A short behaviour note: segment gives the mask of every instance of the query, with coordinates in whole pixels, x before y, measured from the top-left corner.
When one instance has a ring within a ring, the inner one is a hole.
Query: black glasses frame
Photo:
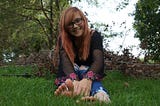
[[[78,25],[80,25],[81,24],[83,19],[81,18],[76,18],[75,20],[68,24],[68,28],[73,28],[75,24]]]

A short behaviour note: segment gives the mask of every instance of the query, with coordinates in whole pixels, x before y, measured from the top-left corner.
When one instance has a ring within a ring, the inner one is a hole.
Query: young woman
[[[106,89],[105,90],[100,81],[101,81],[105,74],[104,73],[104,64],[103,49],[102,38],[99,32],[92,30],[88,27],[88,21],[83,12],[76,7],[70,7],[64,11],[61,17],[59,25],[59,36],[58,43],[57,47],[59,51],[59,58],[60,58],[58,71],[57,78],[55,81],[55,83],[58,87],[55,92],[55,95],[62,95],[71,96],[78,95],[85,96],[81,99],[88,100],[97,100],[106,102],[110,102],[110,99]]]

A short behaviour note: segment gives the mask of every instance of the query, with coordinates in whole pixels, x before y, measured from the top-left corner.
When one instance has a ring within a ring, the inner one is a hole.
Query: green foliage
[[[122,0],[121,3],[120,2],[116,9],[118,11],[122,10],[123,9],[129,4],[129,0]]]
[[[3,57],[4,58],[2,54],[9,54],[14,53],[15,55],[14,54],[15,57],[20,55],[21,54],[29,55],[29,53],[33,52],[37,52],[41,50],[42,49],[52,49],[55,43],[57,35],[58,35],[58,22],[61,11],[69,5],[69,1],[67,0],[60,1],[56,0],[57,1],[49,0],[13,0],[1,0],[0,3],[0,10],[1,14],[0,21],[0,43],[4,45],[0,45],[0,55],[1,53],[0,59],[3,60]]]
[[[160,1],[158,0],[139,0],[137,4],[136,3],[135,19],[134,28],[135,28],[137,32],[136,31],[136,36],[141,42],[141,48],[147,51],[147,55],[151,56],[153,60],[158,61],[160,61],[160,23]]]
[[[31,22],[24,23],[25,28],[20,26],[12,35],[11,37],[10,35],[10,40],[12,43],[13,44],[9,47],[12,47],[12,52],[16,53],[17,56],[21,54],[29,55],[27,54],[40,51],[40,49],[45,48],[47,48],[47,39],[45,35],[43,33],[40,27],[37,23],[33,23],[30,21]],[[31,29],[33,30],[30,30]]]
[[[83,0],[31,0],[1,0],[0,3],[0,10],[1,14],[0,21],[0,44],[4,44],[0,46],[0,60],[4,60],[4,58],[11,59],[20,55],[28,55],[32,52],[38,52],[43,49],[53,49],[56,41],[57,40],[58,30],[58,25],[60,14],[64,9],[73,3],[77,2],[81,2]],[[105,31],[103,32],[102,33],[102,34],[108,36],[112,36],[110,33],[108,34],[108,25],[100,24],[98,25],[94,25],[97,27],[101,27],[99,28]],[[99,0],[86,0],[87,3],[91,5],[99,6],[98,1]],[[127,0],[123,0],[121,5],[125,5],[126,6],[129,1]],[[4,54],[8,56],[4,57]],[[119,8],[121,7],[116,7]]]

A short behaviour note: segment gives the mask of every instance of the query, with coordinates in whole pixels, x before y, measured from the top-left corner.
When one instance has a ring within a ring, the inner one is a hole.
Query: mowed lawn
[[[91,106],[89,105],[96,106],[106,106],[106,105],[105,103],[93,102],[84,102],[82,101],[76,102],[81,97],[69,98],[61,96],[54,96],[54,94],[53,93],[56,87],[54,85],[54,77],[49,79],[44,78],[32,77],[34,78],[13,77],[0,76],[0,106]],[[107,76],[104,79],[102,83],[108,90],[110,94],[112,102],[109,105],[108,103],[107,106],[160,106],[160,79],[152,79],[138,78],[134,78],[127,76],[123,75],[120,71],[106,71]],[[33,69],[29,67],[15,67],[11,66],[11,67],[0,68],[0,75],[9,73],[13,73],[17,74],[18,73],[31,72]]]

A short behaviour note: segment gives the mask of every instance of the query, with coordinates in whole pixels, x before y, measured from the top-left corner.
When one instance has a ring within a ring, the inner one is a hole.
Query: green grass
[[[109,72],[108,75],[103,82],[105,86],[109,89],[112,101],[111,105],[115,106],[119,105],[120,106],[160,106],[160,79],[151,79],[137,78],[139,79],[128,77],[130,76],[125,76],[119,72]],[[128,85],[127,87],[125,83],[129,84]]]
[[[36,66],[28,66],[30,65],[26,66],[19,66],[11,65],[9,66],[4,66],[0,67],[0,74],[22,74],[27,73],[31,74],[32,73],[36,70],[37,70]]]
[[[76,103],[77,98],[70,98],[58,96],[54,96],[53,93],[55,89],[55,87],[53,83],[54,79],[49,79],[49,80],[42,78],[30,78],[12,77],[8,77],[0,76],[0,106],[91,106],[89,105],[96,106],[104,106],[107,104],[101,104],[97,102],[92,103],[88,102],[84,102]],[[137,79],[126,76],[122,74],[118,71],[114,71],[110,72],[107,72],[107,76],[105,78],[102,83],[108,90],[110,94],[112,102],[107,105],[112,106],[160,106],[160,79],[149,79],[139,78]],[[20,73],[25,71],[23,70],[30,71],[30,68],[26,67],[16,67],[16,68],[11,67],[9,68],[5,68],[6,69],[4,72],[4,68],[1,68],[0,67],[1,74],[4,73],[11,73],[13,68],[13,72]],[[125,83],[129,84],[127,85],[127,87]]]

